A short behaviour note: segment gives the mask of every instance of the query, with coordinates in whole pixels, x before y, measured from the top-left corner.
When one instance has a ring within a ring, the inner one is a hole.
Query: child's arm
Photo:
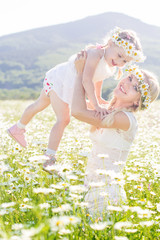
[[[91,103],[97,112],[97,113],[101,113],[101,115],[102,117],[105,113],[106,115],[106,109],[103,108],[99,105],[98,100],[96,96],[96,90],[94,84],[92,80],[98,63],[99,62],[101,57],[100,52],[97,52],[97,49],[92,49],[87,52],[86,64],[85,62],[85,64],[83,73],[82,82],[83,85],[85,90],[88,97],[91,102]]]
[[[102,88],[103,81],[100,81],[95,83],[95,88],[97,99],[99,104],[108,104],[108,101],[104,100],[101,96]]]

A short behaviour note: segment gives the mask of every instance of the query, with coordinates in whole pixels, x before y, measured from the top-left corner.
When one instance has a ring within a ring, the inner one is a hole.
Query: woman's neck
[[[131,106],[131,104],[119,102],[120,101],[113,101],[115,102],[111,102],[110,106],[109,104],[109,109],[112,110],[123,109],[126,108],[124,109],[129,109]]]

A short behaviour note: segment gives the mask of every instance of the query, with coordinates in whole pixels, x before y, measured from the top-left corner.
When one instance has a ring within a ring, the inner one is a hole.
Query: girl
[[[46,152],[46,155],[54,159],[57,150],[65,128],[69,124],[70,118],[70,109],[72,101],[75,80],[77,75],[74,64],[75,55],[70,58],[68,62],[63,63],[56,66],[46,73],[46,76],[44,80],[44,87],[38,100],[27,108],[24,112],[19,122],[8,129],[9,135],[18,142],[21,146],[26,147],[27,143],[24,136],[25,130],[25,126],[29,123],[33,116],[44,109],[51,103],[53,110],[56,114],[57,120],[50,133],[48,148]],[[110,35],[109,39],[103,46],[91,46],[87,48],[87,57],[83,77],[83,83],[86,93],[97,113],[100,113],[102,117],[106,113],[106,109],[99,105],[105,102],[101,97],[101,88],[103,80],[114,74],[116,67],[121,68],[127,63],[131,61],[143,61],[144,58],[139,40],[134,32],[127,30],[123,30],[116,28]]]
[[[132,112],[148,108],[151,102],[153,102],[157,97],[159,93],[159,84],[155,76],[146,70],[140,69],[136,66],[128,67],[128,76],[120,80],[113,92],[113,97],[110,102],[106,105],[107,110],[111,112],[102,120],[95,116],[95,111],[87,109],[82,82],[83,77],[82,72],[85,59],[82,55],[75,62],[78,73],[78,77],[75,84],[72,106],[72,115],[82,121],[86,122],[95,126],[94,129],[92,126],[91,138],[93,142],[93,146],[92,151],[88,160],[86,171],[85,185],[88,187],[88,191],[84,199],[89,203],[89,213],[96,213],[97,211],[100,213],[107,208],[108,203],[115,204],[119,204],[127,198],[122,184],[123,181],[116,181],[115,179],[120,178],[121,171],[126,161],[128,153],[135,136],[137,129],[137,122]]]

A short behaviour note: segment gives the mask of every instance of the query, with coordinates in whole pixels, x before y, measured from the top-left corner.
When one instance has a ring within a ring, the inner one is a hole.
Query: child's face
[[[126,63],[130,62],[132,59],[131,57],[127,56],[123,48],[118,46],[112,42],[109,46],[111,46],[107,49],[106,54],[106,60],[109,66],[111,67],[115,66],[119,67],[123,67]]]
[[[119,98],[119,100],[124,103],[128,103],[129,105],[129,106],[133,104],[137,105],[140,99],[141,95],[140,91],[139,90],[139,86],[137,78],[132,74],[131,74],[119,81],[118,85],[117,86],[114,90],[114,94],[118,100]]]

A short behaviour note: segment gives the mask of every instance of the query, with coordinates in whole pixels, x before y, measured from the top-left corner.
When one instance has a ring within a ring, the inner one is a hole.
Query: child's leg
[[[57,120],[50,133],[50,134],[48,146],[47,152],[49,150],[53,151],[53,153],[56,152],[63,134],[65,127],[69,124],[70,120],[70,114],[69,105],[61,100],[53,90],[49,92],[49,95],[51,104],[54,111],[56,115],[57,119]]]
[[[44,90],[45,89],[43,89],[38,99],[33,103],[27,107],[23,113],[19,122],[23,125],[26,125],[30,122],[34,115],[35,115],[39,112],[45,109],[50,103],[50,98],[48,97],[47,96]]]
[[[15,124],[7,130],[8,134],[17,142],[23,147],[26,147],[27,145],[27,141],[26,141],[24,133],[25,133],[25,127],[31,120],[35,114],[41,111],[47,107],[50,103],[50,101],[49,97],[47,97],[44,90],[42,90],[42,91],[39,98],[32,104],[28,106],[22,115],[22,116],[19,122]]]

